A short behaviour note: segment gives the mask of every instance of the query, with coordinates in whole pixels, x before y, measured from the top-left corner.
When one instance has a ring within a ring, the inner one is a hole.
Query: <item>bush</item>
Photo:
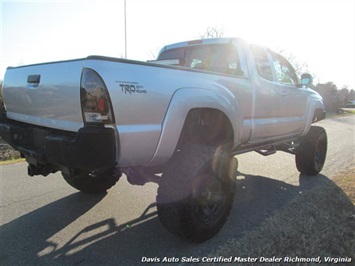
[[[4,113],[5,111],[3,100],[2,93],[2,82],[0,79],[0,114]]]

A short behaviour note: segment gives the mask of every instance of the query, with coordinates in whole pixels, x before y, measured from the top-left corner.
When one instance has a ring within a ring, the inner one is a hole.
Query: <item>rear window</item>
[[[159,60],[165,60],[176,59],[180,59],[184,58],[184,50],[182,49],[172,49],[164,52],[159,56]]]
[[[165,51],[160,55],[158,60],[166,60],[179,59],[180,65],[186,67],[203,70],[216,72],[224,74],[243,76],[243,71],[241,70],[239,56],[237,51],[235,47],[231,45],[225,44],[219,44],[217,45],[205,45],[186,47],[174,49],[169,50]]]

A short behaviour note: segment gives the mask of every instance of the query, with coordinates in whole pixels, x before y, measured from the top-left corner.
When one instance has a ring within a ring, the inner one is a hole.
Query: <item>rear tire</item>
[[[232,207],[235,191],[235,181],[229,176],[229,172],[236,173],[236,169],[229,171],[228,167],[237,165],[236,160],[232,157],[227,156],[222,152],[214,148],[195,145],[182,150],[175,155],[172,162],[164,172],[158,188],[157,201],[158,214],[161,222],[167,230],[176,235],[193,242],[202,242],[207,240],[219,232],[226,221]]]
[[[312,126],[308,134],[300,139],[300,145],[296,151],[296,164],[297,168],[301,174],[308,175],[317,175],[322,169],[324,165],[326,157],[327,149],[327,135],[325,129],[321,127],[316,126]]]
[[[76,170],[70,169],[69,174],[63,172],[62,174],[65,180],[68,184],[84,193],[93,194],[99,194],[104,193],[113,186],[114,186],[119,179],[120,175],[111,170],[101,171],[103,172],[98,172],[83,170]]]

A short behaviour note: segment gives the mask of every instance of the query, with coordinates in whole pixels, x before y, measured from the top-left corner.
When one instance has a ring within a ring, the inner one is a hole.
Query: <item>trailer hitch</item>
[[[41,164],[37,165],[29,164],[28,167],[28,175],[32,177],[36,175],[39,175],[48,176],[49,174],[57,172],[57,169],[50,165],[45,165]]]

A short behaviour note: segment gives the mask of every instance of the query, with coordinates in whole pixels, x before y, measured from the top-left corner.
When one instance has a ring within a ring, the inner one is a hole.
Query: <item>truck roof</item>
[[[222,44],[231,43],[236,40],[242,40],[238,38],[209,38],[207,39],[199,39],[181,42],[176,43],[164,46],[161,50],[159,54],[159,55],[163,52],[167,50],[174,49],[182,47],[198,45],[205,44]]]

